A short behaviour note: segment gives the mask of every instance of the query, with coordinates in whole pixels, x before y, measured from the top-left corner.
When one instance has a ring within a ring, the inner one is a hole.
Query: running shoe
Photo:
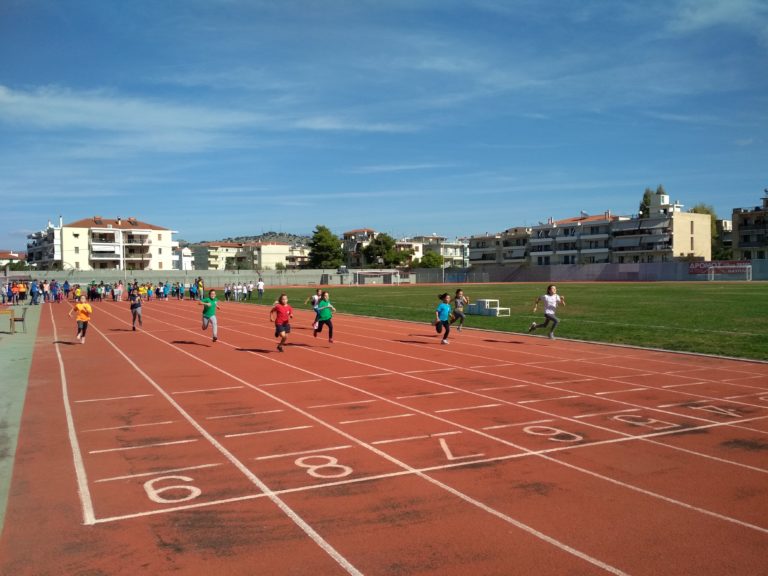
[[[318,333],[317,329],[314,329],[313,331],[313,335],[316,339]]]
[[[213,337],[212,338],[212,342],[214,342],[214,343],[219,339],[215,336]]]
[[[280,352],[284,352],[283,347],[282,345],[278,344],[277,349]]]
[[[330,339],[328,340],[330,344],[331,343],[332,344],[334,342],[333,339],[328,338]]]
[[[446,339],[443,339],[441,343],[443,344],[441,345],[448,345],[449,343],[450,342]]]
[[[536,330],[537,325],[536,322],[532,322],[528,330],[528,333],[531,333]]]
[[[556,339],[553,333],[549,333],[548,337],[551,341],[552,340]]]

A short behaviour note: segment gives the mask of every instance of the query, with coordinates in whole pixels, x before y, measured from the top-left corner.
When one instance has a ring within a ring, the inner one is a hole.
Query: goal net
[[[399,271],[395,270],[373,270],[369,271],[361,271],[353,273],[353,283],[357,285],[372,285],[377,284],[396,285],[400,283],[400,278]]]
[[[748,264],[747,265],[731,266],[712,266],[707,271],[707,281],[752,281],[752,266]]]

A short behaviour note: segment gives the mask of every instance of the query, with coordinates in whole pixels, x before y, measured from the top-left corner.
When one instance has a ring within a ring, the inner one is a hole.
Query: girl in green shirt
[[[324,291],[319,302],[318,302],[316,310],[317,314],[317,326],[314,330],[314,336],[317,337],[318,333],[322,332],[323,326],[328,325],[329,343],[333,343],[333,332],[332,315],[336,310],[330,302],[329,299],[329,293]]]
[[[218,302],[215,290],[211,289],[209,292],[207,297],[201,299],[200,303],[203,307],[202,326],[202,330],[207,330],[209,323],[212,327],[212,341],[216,342],[218,338],[217,323],[216,310]]]

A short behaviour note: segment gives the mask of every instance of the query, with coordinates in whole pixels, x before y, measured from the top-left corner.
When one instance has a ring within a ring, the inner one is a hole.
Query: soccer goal
[[[752,268],[751,264],[745,264],[743,265],[719,266],[712,266],[707,271],[707,281],[752,281]]]
[[[373,285],[377,284],[392,285],[400,285],[400,278],[399,271],[395,270],[371,270],[369,271],[361,271],[353,273],[353,283],[356,285]]]

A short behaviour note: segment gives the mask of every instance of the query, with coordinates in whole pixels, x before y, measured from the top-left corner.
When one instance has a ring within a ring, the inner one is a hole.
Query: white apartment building
[[[531,234],[531,228],[525,227],[515,227],[496,234],[486,234],[474,236],[469,239],[470,264],[474,267],[489,265],[518,264],[526,262],[528,255],[528,244]]]
[[[188,247],[184,247],[182,248],[177,248],[173,253],[173,270],[194,270],[194,258],[192,250]]]
[[[450,241],[445,237],[434,234],[427,236],[416,236],[405,240],[415,245],[421,245],[421,256],[429,252],[433,252],[438,254],[443,257],[445,267],[465,268],[469,266],[469,242],[461,239],[457,239]]]
[[[110,219],[96,216],[65,224],[60,217],[58,227],[49,222],[45,229],[28,235],[27,251],[29,263],[37,268],[47,270],[173,270],[173,252],[179,245],[172,237],[176,231],[137,220],[133,217]]]

